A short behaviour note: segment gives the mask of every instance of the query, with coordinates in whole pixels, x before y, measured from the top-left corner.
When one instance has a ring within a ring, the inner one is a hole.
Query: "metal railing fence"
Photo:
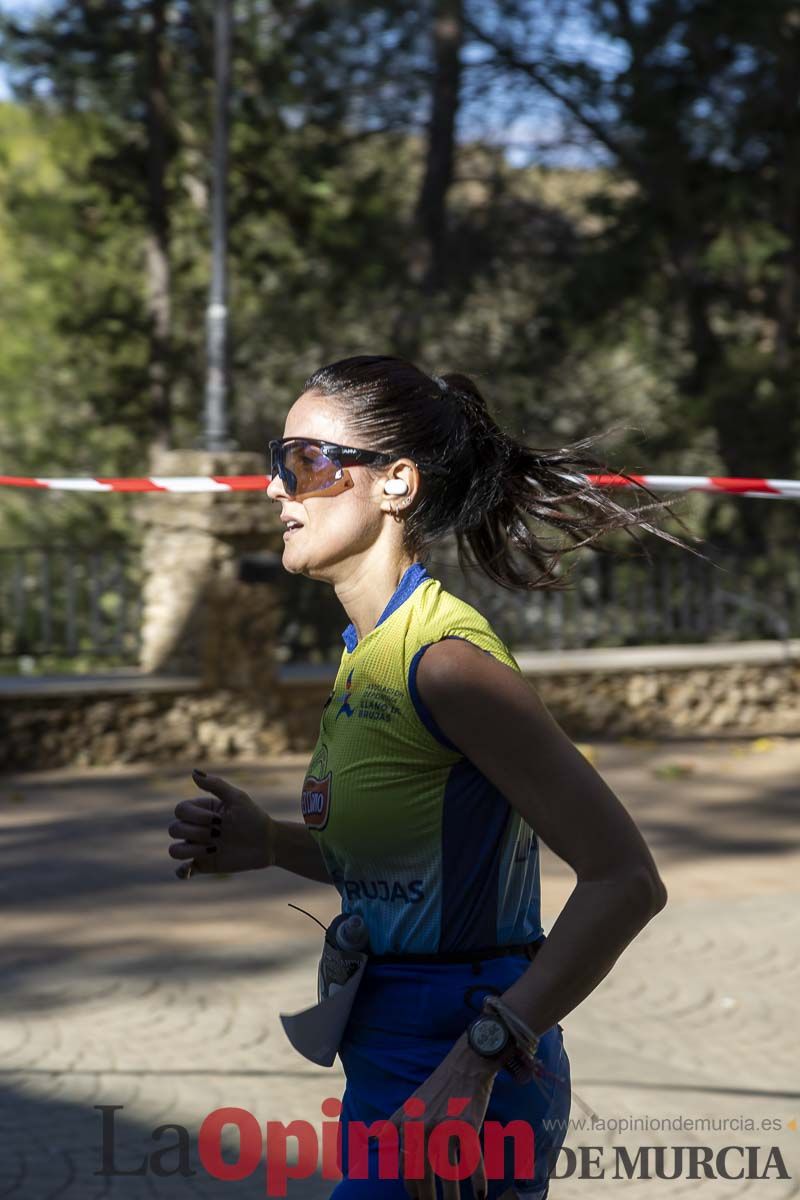
[[[705,562],[678,548],[651,549],[651,562],[642,554],[598,553],[589,547],[567,556],[570,590],[509,591],[476,571],[462,573],[451,550],[444,546],[430,556],[429,573],[484,614],[511,649],[559,650],[639,645],[700,644],[800,637],[800,558],[787,549],[753,560],[738,552],[702,548],[713,562]],[[141,614],[141,563],[136,548],[106,545],[87,549],[51,546],[0,548],[0,672],[9,664],[47,659],[65,665],[96,661],[133,665],[139,660]],[[278,657],[285,662],[328,662],[340,659],[346,616],[332,589],[299,575],[288,575],[275,563],[282,614]]]
[[[713,562],[706,562],[678,548],[650,549],[651,562],[641,553],[628,557],[584,547],[568,559],[569,590],[510,591],[499,586],[479,571],[461,572],[454,555],[438,550],[432,554],[427,568],[447,589],[477,607],[512,650],[561,650],[640,645],[701,644],[800,637],[800,558],[788,552],[753,561],[741,552],[701,549]],[[283,656],[287,662],[339,660],[342,648],[341,632],[348,620],[328,588],[314,587],[300,576],[289,576],[284,585],[288,599],[283,628]]]
[[[141,587],[139,553],[124,547],[103,545],[88,549],[54,546],[35,546],[0,548],[0,662],[38,660],[108,659],[133,664],[138,660],[141,613]]]

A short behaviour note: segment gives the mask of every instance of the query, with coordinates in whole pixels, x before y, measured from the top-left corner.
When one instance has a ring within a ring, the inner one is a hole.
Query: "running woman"
[[[339,1052],[346,1078],[341,1117],[343,1178],[333,1191],[334,1200],[514,1196],[544,1200],[570,1112],[570,1068],[560,1021],[598,986],[630,942],[666,903],[666,890],[644,839],[619,799],[557,724],[501,639],[476,609],[447,591],[424,565],[433,542],[454,533],[461,553],[507,589],[559,586],[553,568],[564,548],[555,548],[550,562],[527,522],[530,516],[586,545],[611,529],[640,527],[689,550],[681,541],[641,520],[642,511],[669,507],[663,500],[632,510],[589,482],[581,468],[608,470],[584,454],[589,438],[561,450],[536,451],[516,441],[493,420],[476,385],[461,373],[431,378],[404,359],[358,355],[314,372],[286,417],[283,437],[272,441],[270,496],[285,522],[283,568],[332,585],[349,619],[340,663],[305,779],[299,822],[276,821],[225,779],[195,774],[195,782],[212,796],[176,805],[170,855],[187,860],[176,873],[244,870],[275,865],[337,887],[344,912],[361,914],[369,930],[370,953]],[[410,1178],[403,1123],[413,1117],[429,1135],[454,1114],[476,1132],[471,1144],[484,1148],[483,1121],[528,1123],[534,1134],[534,1169],[516,1180],[512,1137],[507,1137],[501,1172],[463,1151],[435,1170],[425,1155],[423,1179]],[[401,1147],[399,1175],[383,1180],[378,1175],[378,1140],[370,1140],[367,1180],[348,1173],[350,1121],[396,1123]],[[539,837],[575,871],[577,883],[548,936],[540,923]]]

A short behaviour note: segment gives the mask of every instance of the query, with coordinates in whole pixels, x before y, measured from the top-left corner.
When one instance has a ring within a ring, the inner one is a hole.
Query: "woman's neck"
[[[416,559],[407,554],[378,562],[366,560],[356,564],[346,578],[334,585],[336,593],[354,627],[359,641],[375,628],[380,617],[396,590],[403,576]]]

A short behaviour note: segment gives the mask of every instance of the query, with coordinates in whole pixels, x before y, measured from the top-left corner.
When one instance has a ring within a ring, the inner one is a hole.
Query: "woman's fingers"
[[[477,1200],[485,1200],[488,1193],[488,1184],[483,1156],[482,1154],[475,1169],[470,1178],[473,1195]]]
[[[400,1141],[400,1160],[404,1186],[408,1194],[415,1200],[437,1200],[436,1189],[436,1179],[426,1153],[423,1164],[416,1162],[407,1165],[418,1172],[421,1164],[424,1174],[423,1178],[406,1178],[406,1156],[402,1125],[401,1124]],[[425,1143],[427,1147],[427,1130],[426,1130]]]
[[[244,799],[249,799],[248,794],[241,789],[219,776],[201,774],[195,769],[192,773],[192,777],[197,786],[206,791],[210,792],[222,802],[221,807],[231,802]]]
[[[460,1183],[459,1179],[451,1179],[441,1176],[443,1200],[460,1200]],[[449,1141],[447,1148],[447,1158],[450,1165],[455,1166],[459,1163],[459,1143],[454,1139]]]
[[[413,1200],[417,1200],[418,1194],[417,1189],[416,1191],[418,1181],[406,1179],[403,1165],[402,1151],[399,1159],[400,1165],[400,1169],[403,1185],[407,1195]]]
[[[407,1164],[404,1140],[404,1126],[402,1118],[398,1123],[398,1158],[404,1187],[411,1200],[437,1200],[436,1181],[438,1177],[441,1183],[443,1200],[460,1200],[460,1182],[456,1179],[449,1179],[436,1170],[436,1164],[432,1163],[427,1149],[429,1136],[433,1129],[426,1129],[425,1140],[426,1151],[422,1165],[424,1172],[424,1178],[408,1177],[406,1167],[413,1164]],[[458,1145],[451,1142],[448,1148],[448,1160],[452,1165],[458,1162]],[[415,1170],[419,1171],[419,1164],[415,1162],[413,1166]]]
[[[459,1180],[442,1179],[442,1184],[443,1200],[460,1200],[461,1193]]]
[[[224,810],[224,804],[217,799],[205,798],[181,800],[176,806],[174,812],[176,817],[183,821],[199,825],[210,825],[215,817],[223,816]]]
[[[177,840],[168,847],[168,852],[172,858],[185,860],[175,873],[180,879],[186,879],[196,872],[206,873],[217,870],[216,857],[226,814],[230,817],[230,805],[246,794],[218,777],[204,775],[195,771],[192,776],[195,784],[214,794],[180,801],[173,810],[177,819],[168,826],[168,834]]]
[[[220,836],[221,824],[213,823],[203,825],[181,821],[175,821],[168,828],[169,835],[174,838],[189,841],[194,841],[207,844]]]
[[[398,1160],[399,1170],[402,1177],[402,1181],[406,1192],[413,1200],[417,1200],[418,1195],[417,1188],[418,1180],[411,1180],[406,1178],[406,1165],[405,1160],[406,1150],[404,1140],[404,1123],[402,1115],[398,1118],[394,1113],[392,1119],[396,1125],[398,1130]]]
[[[416,1181],[417,1190],[415,1194],[419,1200],[437,1200],[436,1191],[436,1177],[429,1164],[426,1164],[426,1171],[424,1179]],[[446,1200],[450,1200],[449,1193],[444,1193]],[[442,1180],[442,1184],[446,1186],[447,1181]],[[458,1193],[456,1193],[456,1200],[458,1200]]]
[[[403,1134],[403,1120],[398,1120],[398,1155],[404,1188],[412,1200],[437,1200],[436,1179],[440,1180],[443,1200],[461,1200],[461,1178],[449,1179],[442,1172],[435,1155],[431,1155],[428,1146],[428,1140],[434,1128],[426,1129],[425,1140],[426,1151],[424,1159],[424,1179],[407,1178],[405,1150]],[[469,1177],[473,1196],[478,1200],[485,1200],[488,1190],[484,1161],[482,1153],[473,1172]],[[447,1161],[455,1167],[460,1161],[460,1142],[454,1137],[447,1146]]]
[[[187,879],[197,873],[214,873],[219,870],[214,853],[217,849],[216,844],[207,846],[189,842],[172,843],[169,848],[170,857],[186,860],[175,871],[176,876],[181,879]]]
[[[450,1172],[444,1172],[436,1154],[431,1155],[430,1149],[426,1158],[426,1177],[423,1185],[424,1189],[419,1195],[426,1200],[436,1200],[436,1178],[440,1180],[443,1200],[460,1200],[462,1176],[458,1170],[452,1172],[457,1178],[449,1178]],[[473,1196],[480,1200],[486,1200],[487,1186],[482,1155],[470,1178]],[[460,1153],[460,1141],[454,1137],[448,1141],[446,1152],[447,1160],[451,1167],[457,1168],[461,1160]],[[426,1141],[432,1131],[432,1129],[427,1132]]]
[[[207,857],[209,853],[213,854],[216,850],[216,844],[207,845],[196,842],[182,841],[170,844],[168,851],[171,857],[178,859],[184,859],[196,857]]]

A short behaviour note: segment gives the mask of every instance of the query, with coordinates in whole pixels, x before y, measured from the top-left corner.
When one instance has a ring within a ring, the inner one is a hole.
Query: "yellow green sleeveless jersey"
[[[538,839],[533,831],[500,792],[442,732],[420,698],[416,685],[417,666],[427,646],[443,638],[458,637],[472,642],[518,672],[520,667],[486,620],[475,608],[445,590],[421,562],[409,566],[374,628],[359,641],[352,623],[342,634],[345,647],[332,691],[323,709],[317,741],[303,786],[300,811],[317,842],[346,912],[359,912],[367,924],[373,953],[438,953],[541,939]]]

